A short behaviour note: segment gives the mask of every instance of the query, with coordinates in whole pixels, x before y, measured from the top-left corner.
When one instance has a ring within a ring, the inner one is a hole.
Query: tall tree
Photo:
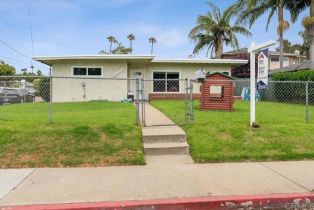
[[[214,53],[216,59],[220,59],[223,52],[223,44],[229,45],[234,48],[239,48],[239,43],[236,34],[241,34],[245,36],[251,36],[251,33],[244,27],[240,24],[231,25],[231,20],[233,16],[233,12],[226,10],[221,13],[220,9],[213,3],[209,2],[210,11],[206,15],[202,15],[197,18],[197,25],[190,31],[189,38],[195,43],[195,47],[193,51],[194,54],[199,52],[205,48],[207,49],[207,56],[210,49],[211,49],[212,58]]]
[[[239,14],[239,18],[238,22],[244,22],[248,23],[250,27],[255,23],[257,19],[263,15],[263,14],[268,13],[268,17],[266,25],[266,30],[267,32],[271,20],[276,13],[277,15],[278,24],[277,28],[277,32],[279,36],[279,40],[280,46],[279,45],[280,57],[280,68],[284,67],[283,66],[284,38],[284,33],[289,27],[289,22],[284,19],[284,13],[285,9],[291,13],[290,7],[295,3],[295,0],[237,0],[234,5],[230,7],[235,13]]]
[[[290,5],[289,10],[291,11],[292,15],[292,21],[296,21],[303,10],[310,8],[310,16],[305,17],[302,22],[306,30],[306,34],[303,34],[303,38],[306,38],[308,43],[307,42],[309,49],[309,57],[311,65],[311,69],[314,69],[314,0],[296,0],[293,2],[295,3]]]
[[[151,43],[151,54],[153,54],[154,46],[154,44],[158,43],[157,42],[156,38],[152,37],[149,38],[149,43]]]
[[[0,76],[10,76],[15,74],[16,72],[15,68],[12,66],[11,66],[0,60]]]
[[[112,47],[113,43],[118,43],[118,42],[114,36],[111,36],[107,37],[108,42],[109,40],[110,46],[110,53],[112,53]]]
[[[131,54],[133,52],[133,48],[132,43],[135,39],[135,36],[133,34],[129,34],[127,37],[128,40],[129,38],[130,43],[130,47],[129,47],[131,50]]]
[[[131,48],[126,48],[126,47],[121,44],[123,43],[120,43],[116,46],[117,47],[112,50],[112,54],[129,54],[133,51],[132,50]]]

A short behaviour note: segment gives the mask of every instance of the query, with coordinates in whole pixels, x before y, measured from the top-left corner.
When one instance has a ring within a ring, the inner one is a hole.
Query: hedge
[[[314,70],[305,70],[307,71],[289,72],[284,72],[274,73],[269,83],[267,91],[266,90],[264,94],[262,90],[262,99],[265,100],[280,102],[304,104],[306,99],[306,88],[305,81],[309,81],[309,103],[314,104],[314,83],[312,83],[314,80]]]

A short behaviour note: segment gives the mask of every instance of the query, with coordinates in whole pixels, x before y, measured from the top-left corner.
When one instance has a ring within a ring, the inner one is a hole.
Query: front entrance
[[[138,88],[139,88],[139,92],[143,91],[142,90],[142,86],[144,86],[141,84],[143,77],[143,72],[145,72],[141,69],[133,69],[131,70],[130,71],[130,77],[132,80],[130,81],[129,88],[129,93],[134,94],[135,98],[136,97],[137,87],[136,83],[136,79],[138,79],[139,83]],[[139,94],[139,100],[142,100],[142,94]]]

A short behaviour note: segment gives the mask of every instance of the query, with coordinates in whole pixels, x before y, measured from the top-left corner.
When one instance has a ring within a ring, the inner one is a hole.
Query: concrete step
[[[173,142],[169,143],[144,143],[144,151],[145,155],[180,155],[189,154],[189,145],[185,142]]]
[[[175,125],[170,125],[172,126],[160,126],[144,127],[142,130],[143,142],[146,143],[153,143],[182,142],[186,142],[186,135],[184,131],[179,127]]]

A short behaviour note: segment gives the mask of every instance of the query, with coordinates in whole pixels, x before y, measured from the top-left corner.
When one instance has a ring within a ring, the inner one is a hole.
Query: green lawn
[[[139,164],[144,164],[144,160],[141,141],[141,127],[136,125],[135,108],[132,104],[104,102],[88,102],[84,103],[59,103],[53,104],[53,126],[49,124],[48,103],[35,103],[0,106],[0,168],[41,167],[63,167],[86,166],[126,165]]]
[[[194,104],[195,123],[193,125],[182,127],[187,133],[191,151],[191,154],[195,161],[200,162],[220,162],[243,161],[291,160],[310,159],[314,159],[314,118],[308,125],[305,122],[304,106],[300,105],[284,104],[261,102],[257,103],[257,114],[256,118],[261,127],[253,129],[249,127],[249,102],[239,101],[235,103],[235,112],[211,111],[199,111],[198,106],[198,100]],[[184,121],[184,102],[180,101],[153,101],[152,104],[171,118],[175,123],[182,124]],[[314,107],[309,107],[313,114]]]

